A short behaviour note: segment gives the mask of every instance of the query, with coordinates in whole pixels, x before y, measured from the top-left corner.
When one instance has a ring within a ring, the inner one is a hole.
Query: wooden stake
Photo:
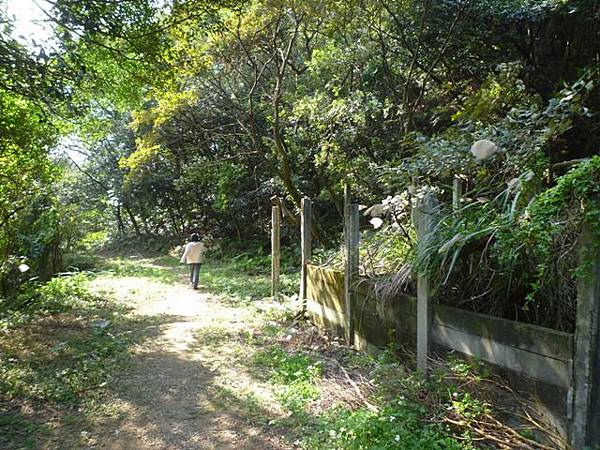
[[[280,289],[280,237],[281,217],[280,208],[277,206],[272,206],[272,230],[271,234],[272,256],[272,269],[271,292],[272,296],[275,297],[279,295]]]
[[[301,202],[301,245],[302,263],[301,270],[300,293],[300,298],[302,301],[303,309],[306,309],[306,292],[307,280],[306,275],[307,265],[310,261],[312,248],[311,236],[312,218],[312,207],[311,200],[305,196]]]

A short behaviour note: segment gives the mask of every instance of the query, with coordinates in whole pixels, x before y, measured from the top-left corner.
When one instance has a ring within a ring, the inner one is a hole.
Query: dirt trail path
[[[270,449],[290,448],[269,430],[268,422],[281,413],[275,406],[266,408],[271,402],[256,402],[257,397],[268,399],[272,394],[267,386],[249,378],[247,371],[240,363],[242,348],[239,344],[257,319],[248,309],[229,303],[202,290],[194,291],[186,286],[183,278],[179,284],[169,285],[135,277],[97,280],[95,289],[109,289],[118,300],[127,298],[134,308],[133,314],[157,318],[161,324],[145,329],[153,335],[135,349],[131,368],[114,382],[109,401],[103,408],[104,414],[100,416],[89,432],[88,441],[91,447],[117,449]]]

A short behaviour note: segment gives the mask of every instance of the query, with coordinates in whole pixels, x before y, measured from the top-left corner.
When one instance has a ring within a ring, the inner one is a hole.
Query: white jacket
[[[189,242],[185,247],[184,253],[180,261],[182,263],[192,264],[197,263],[204,263],[204,255],[205,247],[202,242]]]

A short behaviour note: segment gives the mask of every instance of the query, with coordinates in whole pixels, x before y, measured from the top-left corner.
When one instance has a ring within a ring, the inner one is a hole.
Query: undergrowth
[[[338,341],[316,331],[315,327],[279,322],[279,333],[272,330],[251,342],[257,349],[248,363],[252,373],[259,379],[268,381],[273,387],[276,399],[285,413],[268,424],[287,434],[290,444],[309,450],[332,449],[356,450],[377,449],[433,449],[464,450],[494,448],[497,442],[505,442],[508,448],[546,448],[536,440],[546,431],[538,428],[540,417],[498,379],[493,377],[485,363],[468,362],[451,354],[446,359],[432,360],[433,371],[428,379],[406,367],[395,350],[387,350],[374,357],[359,353],[340,345]],[[503,422],[509,411],[538,419],[510,426]]]
[[[320,420],[317,433],[306,438],[304,444],[307,449],[321,449],[325,448],[338,449],[404,449],[409,450],[436,449],[461,450],[475,448],[467,442],[462,442],[451,436],[442,426],[434,424],[424,424],[422,418],[423,414],[418,406],[408,404],[399,398],[396,403],[392,402],[380,411],[375,412],[364,408],[352,411],[344,408],[337,408],[326,413]]]
[[[267,297],[271,295],[271,282],[267,276],[270,272],[270,257],[254,257],[247,254],[215,261],[209,258],[201,271],[199,283],[212,292],[243,300],[249,301]],[[298,293],[299,285],[299,271],[289,267],[287,270],[282,270],[280,277],[280,286],[282,294],[290,296]]]
[[[317,360],[315,356],[299,353],[288,353],[280,347],[273,346],[265,350],[257,352],[254,356],[253,363],[256,367],[267,371],[268,378],[278,386],[277,396],[284,408],[292,412],[301,412],[309,402],[319,397],[319,391],[317,385],[317,381],[323,374],[322,362]]]
[[[0,325],[6,327],[15,326],[26,322],[43,315],[70,311],[77,307],[93,302],[96,298],[85,288],[86,277],[83,273],[72,276],[62,277],[56,277],[45,283],[33,283],[24,284],[18,294],[8,298],[0,298]]]
[[[365,211],[368,216],[371,210],[385,218],[387,223],[375,216],[371,221],[378,227],[361,230],[360,258],[361,275],[378,278],[378,296],[386,302],[401,293],[413,293],[417,274],[427,276],[439,301],[461,308],[568,332],[574,332],[577,289],[576,280],[587,277],[600,244],[600,155],[580,162],[549,186],[542,169],[547,166],[544,156],[530,159],[519,175],[507,180],[498,179],[491,183],[483,182],[495,174],[494,167],[482,164],[478,172],[469,179],[459,205],[452,205],[450,186],[411,188],[414,192],[411,205],[415,206],[417,197],[436,196],[439,202],[431,212],[432,228],[418,242],[410,217],[411,208],[401,195],[389,198]],[[343,270],[343,248],[317,254],[313,260],[320,264]],[[581,240],[586,238],[584,260],[580,259]]]
[[[371,359],[363,367],[374,390],[368,401],[357,407],[339,403],[322,412],[304,425],[303,447],[309,449],[335,448],[352,450],[367,449],[473,449],[472,434],[466,429],[453,429],[441,420],[443,416],[449,414],[454,409],[463,417],[468,417],[474,420],[487,409],[479,400],[439,377],[426,381],[419,374],[406,369],[393,352],[387,351],[380,354],[377,358]],[[474,369],[469,365],[469,373]],[[437,402],[430,402],[433,397]]]
[[[259,343],[264,348],[255,353],[250,364],[259,378],[268,380],[273,384],[277,399],[287,415],[271,423],[281,429],[296,430],[290,437],[299,447],[307,449],[441,449],[473,449],[470,433],[461,430],[457,433],[439,419],[453,408],[463,417],[476,420],[479,415],[488,411],[488,407],[475,398],[438,378],[431,382],[424,382],[418,374],[407,371],[392,353],[386,352],[376,359],[341,348],[332,354],[332,348],[321,348],[317,352],[307,347],[291,348],[280,340],[281,336],[276,334],[268,341]],[[348,404],[348,397],[335,400],[332,404],[323,403],[323,397],[331,398],[331,382],[335,380],[351,393],[352,387],[344,384],[345,380],[337,370],[339,362],[332,365],[332,358],[342,360],[341,364],[351,368],[349,373],[342,369],[351,378],[356,370],[364,372],[372,379],[367,383],[376,390],[365,403],[355,398]],[[426,400],[432,396],[446,399],[433,408]],[[472,366],[464,370],[470,373]]]
[[[128,307],[117,303],[105,293],[94,293],[88,287],[89,275],[80,274],[68,277],[55,278],[44,284],[29,286],[17,297],[3,304],[0,322],[0,448],[39,448],[39,439],[53,435],[43,419],[48,413],[66,423],[83,424],[102,404],[102,399],[113,382],[115,375],[127,368],[131,346],[147,337],[146,326],[156,323],[155,319],[130,315]],[[22,412],[32,409],[36,414]]]
[[[587,276],[586,262],[579,268],[578,247],[585,228],[589,230],[589,250],[597,250],[600,240],[600,188],[600,157],[596,156],[575,167],[556,181],[556,185],[539,193],[540,180],[530,171],[510,181],[500,193],[490,190],[486,193],[474,191],[468,195],[482,196],[453,213],[444,206],[440,212],[440,220],[429,246],[416,261],[417,271],[429,274],[444,293],[443,298],[445,302],[503,317],[532,323],[569,332],[574,330],[576,295],[576,281],[579,276]],[[588,260],[594,257],[591,251],[586,255]]]

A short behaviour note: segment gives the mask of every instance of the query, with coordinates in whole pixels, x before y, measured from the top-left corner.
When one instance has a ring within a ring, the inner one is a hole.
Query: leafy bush
[[[30,283],[16,296],[5,299],[0,299],[0,317],[9,322],[16,321],[16,323],[38,316],[68,311],[83,302],[91,302],[94,298],[85,286],[86,277],[83,273],[71,276],[56,277],[43,284]]]
[[[382,177],[394,189],[419,197],[427,190],[434,191],[441,205],[436,211],[437,226],[428,238],[427,248],[419,249],[407,238],[408,251],[401,253],[391,247],[378,257],[375,266],[396,253],[398,264],[408,262],[412,273],[428,274],[438,290],[440,301],[460,307],[570,332],[574,330],[577,260],[576,249],[585,223],[591,224],[596,242],[600,239],[596,225],[600,216],[598,204],[600,165],[598,156],[557,163],[565,154],[578,155],[574,149],[559,148],[564,136],[590,117],[589,105],[594,102],[597,91],[594,67],[590,66],[571,84],[566,85],[544,104],[537,96],[527,96],[520,84],[511,85],[511,79],[519,81],[514,72],[488,79],[475,96],[467,100],[455,124],[436,136],[414,138],[421,148],[410,158],[405,158],[397,167],[384,169]],[[468,150],[475,141],[483,138],[492,140],[500,150],[487,160],[477,160]],[[452,183],[455,175],[461,175],[464,190],[461,203],[456,210],[452,205]],[[403,267],[390,284],[409,277]],[[560,175],[573,163],[575,167],[565,175]]]
[[[466,199],[465,206],[453,212],[448,204],[442,205],[438,216],[439,222],[425,249],[418,258],[412,256],[416,270],[430,275],[443,292],[442,301],[500,316],[572,332],[574,327],[576,292],[576,276],[585,274],[585,270],[578,270],[579,261],[577,251],[583,230],[588,225],[592,234],[593,248],[597,248],[600,238],[599,220],[600,216],[600,157],[596,156],[579,164],[565,175],[557,179],[555,185],[538,194],[535,176],[528,172],[512,181],[497,195]]]

